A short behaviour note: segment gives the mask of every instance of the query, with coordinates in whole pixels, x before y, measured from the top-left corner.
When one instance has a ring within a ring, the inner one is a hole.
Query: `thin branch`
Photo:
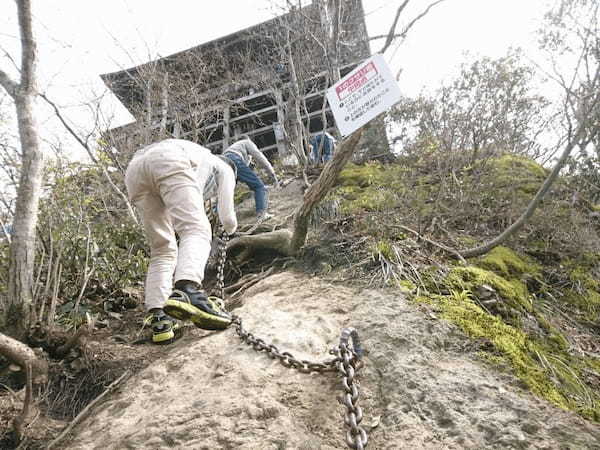
[[[10,245],[11,243],[11,238],[10,234],[7,229],[6,225],[0,216],[0,227],[4,236],[6,239],[8,244]]]
[[[17,96],[18,88],[19,90],[19,85],[12,80],[4,71],[0,70],[0,84],[13,99]]]
[[[457,258],[465,265],[468,263],[466,261],[458,251],[447,246],[436,242],[432,240],[425,237],[416,231],[402,225],[398,225],[398,227],[415,235],[420,239],[447,252],[450,253]]]
[[[392,43],[395,36],[396,36],[395,32],[399,18],[402,12],[409,2],[411,0],[405,0],[399,7],[397,11],[393,22],[387,35],[386,41],[382,49],[379,53],[384,53],[389,47]]]
[[[17,63],[16,63],[14,59],[6,50],[2,49],[0,49],[3,52],[5,57],[12,63],[16,70],[20,73],[21,70]]]
[[[96,405],[105,397],[110,393],[116,389],[119,384],[131,374],[130,370],[126,370],[119,378],[109,385],[107,389],[100,395],[95,399],[75,417],[71,423],[62,431],[60,435],[49,444],[46,448],[46,450],[50,450],[70,433],[72,429],[86,417],[92,408]]]
[[[388,38],[379,53],[383,54],[391,45],[393,43],[394,39],[398,37],[403,38],[407,35],[411,28],[422,18],[429,13],[430,10],[435,6],[441,3],[446,0],[438,0],[432,3],[422,12],[413,19],[403,30],[400,34],[396,35],[395,30],[398,21],[398,17],[402,11],[408,0],[404,0],[406,1],[400,6],[398,11],[393,25],[388,34]]]
[[[56,115],[69,133],[83,147],[90,158],[97,166],[101,168],[103,174],[113,189],[123,200],[134,223],[138,224],[139,222],[127,197],[115,183],[110,176],[104,165],[100,163],[94,155],[92,150],[87,142],[82,139],[67,122],[66,120],[55,103],[48,98],[44,93],[37,94],[48,103],[54,110]]]

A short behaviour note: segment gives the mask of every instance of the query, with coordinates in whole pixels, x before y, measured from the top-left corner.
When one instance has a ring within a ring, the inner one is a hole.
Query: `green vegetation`
[[[499,317],[491,315],[475,303],[470,291],[462,291],[452,291],[450,295],[433,295],[416,297],[414,301],[427,303],[440,309],[443,318],[456,324],[468,335],[477,339],[484,339],[490,342],[497,353],[484,355],[484,358],[492,363],[511,367],[514,374],[526,384],[533,392],[559,407],[576,411],[588,418],[600,421],[600,394],[585,385],[582,380],[586,370],[592,369],[598,364],[593,359],[572,356],[565,351],[566,341],[560,334],[551,335],[549,344],[538,341],[517,328],[507,324]]]
[[[597,237],[581,244],[573,235],[596,236],[585,216],[576,211],[568,198],[545,202],[520,235],[515,235],[507,246],[496,247],[486,255],[469,261],[469,265],[459,265],[445,253],[442,265],[421,266],[416,278],[403,261],[413,259],[415,247],[425,252],[426,246],[413,236],[404,234],[401,224],[410,227],[442,243],[459,248],[474,246],[503,230],[538,190],[548,171],[525,156],[503,155],[497,158],[482,160],[452,176],[425,174],[421,166],[409,168],[408,164],[349,166],[342,172],[338,188],[330,195],[340,201],[342,214],[351,221],[353,231],[369,238],[366,249],[373,262],[372,270],[386,270],[386,285],[391,271],[396,273],[394,286],[418,302],[424,302],[439,310],[443,318],[455,324],[473,339],[489,341],[494,349],[481,353],[482,359],[510,370],[533,392],[559,407],[575,411],[589,419],[600,420],[600,393],[588,374],[600,377],[600,359],[586,356],[574,350],[579,334],[594,334],[587,326],[600,320],[600,246],[588,247]],[[436,234],[435,223],[444,223],[443,234]],[[581,328],[573,331],[573,321],[565,322],[565,316],[579,323]],[[480,237],[474,230],[481,226],[487,233]],[[386,266],[379,268],[379,258],[384,258]]]
[[[520,257],[517,254],[507,247],[500,246],[494,248],[477,262],[477,265],[482,268],[491,270],[503,276],[510,277],[508,276],[517,277],[527,272],[531,273],[535,273],[539,271],[538,265],[528,264]]]

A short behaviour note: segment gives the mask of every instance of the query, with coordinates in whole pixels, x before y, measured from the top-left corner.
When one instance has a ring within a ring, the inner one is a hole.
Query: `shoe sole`
[[[173,341],[175,334],[173,330],[172,329],[170,330],[165,332],[157,333],[153,333],[152,338],[152,342],[156,344],[167,344]]]
[[[180,320],[189,320],[198,328],[206,330],[222,330],[227,328],[231,324],[231,320],[218,317],[207,313],[199,309],[188,303],[169,299],[163,308],[165,313]]]

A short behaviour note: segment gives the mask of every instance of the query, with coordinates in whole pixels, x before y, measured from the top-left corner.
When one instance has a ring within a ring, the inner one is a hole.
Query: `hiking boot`
[[[224,310],[222,301],[216,297],[209,297],[202,291],[197,283],[185,280],[181,280],[175,283],[175,288],[173,292],[166,302],[164,309],[166,313],[180,320],[191,320],[196,327],[207,330],[220,330],[225,329],[232,323],[232,318],[230,314]]]
[[[265,209],[257,214],[257,220],[258,222],[262,222],[270,219],[274,216],[273,215],[268,213]]]
[[[144,326],[150,326],[152,333],[152,342],[156,344],[170,344],[175,338],[175,331],[180,328],[180,324],[173,318],[165,314],[163,310],[158,309],[150,312],[144,320]]]

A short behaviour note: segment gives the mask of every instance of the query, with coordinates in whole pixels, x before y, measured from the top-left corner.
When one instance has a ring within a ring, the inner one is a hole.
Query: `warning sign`
[[[327,91],[327,98],[340,132],[343,136],[350,134],[398,102],[401,97],[400,89],[382,55],[377,54],[362,63]]]

